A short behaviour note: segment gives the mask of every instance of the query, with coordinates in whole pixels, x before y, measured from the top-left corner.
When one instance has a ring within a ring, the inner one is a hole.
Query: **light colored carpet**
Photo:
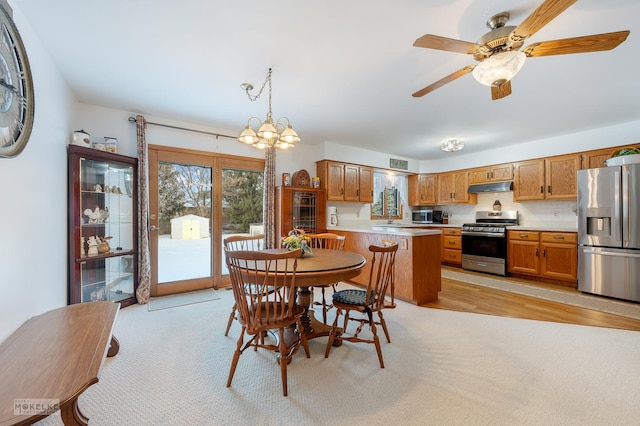
[[[150,302],[148,304],[148,310],[151,311],[173,308],[186,305],[211,301],[220,299],[220,297],[217,290],[211,289],[202,290],[170,295],[150,298]]]
[[[442,277],[468,283],[516,293],[524,295],[600,311],[619,315],[640,320],[640,303],[630,302],[599,296],[576,292],[568,292],[564,290],[556,290],[545,288],[539,286],[517,283],[495,276],[470,274],[459,271],[453,271],[446,269],[442,269]]]
[[[232,292],[220,290],[220,302],[195,304],[151,312],[144,306],[130,306],[120,311],[114,331],[121,344],[120,354],[106,361],[100,381],[82,393],[78,403],[93,425],[323,425],[327,424],[386,425],[635,425],[640,423],[640,332],[535,321],[424,308],[400,302],[396,310],[386,312],[392,343],[382,342],[386,368],[380,369],[373,345],[347,343],[332,350],[329,359],[323,359],[326,337],[310,341],[311,359],[306,359],[301,350],[289,366],[289,397],[282,397],[279,370],[272,353],[248,350],[241,356],[231,389],[224,387],[240,326],[234,324],[228,337],[222,336],[233,301]],[[60,417],[50,417],[39,424],[60,425]]]

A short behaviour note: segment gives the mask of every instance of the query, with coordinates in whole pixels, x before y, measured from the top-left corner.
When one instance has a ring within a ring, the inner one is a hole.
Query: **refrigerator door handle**
[[[615,241],[621,241],[621,225],[620,198],[620,172],[616,171],[614,174],[614,203],[614,237]]]
[[[629,222],[630,218],[629,203],[631,194],[630,193],[630,173],[627,168],[623,167],[622,170],[622,217],[621,221],[622,225],[622,247],[628,247],[630,235],[629,236],[630,224]]]
[[[586,254],[592,254],[604,256],[609,256],[629,258],[640,258],[640,254],[625,252],[609,251],[602,249],[594,250],[586,249],[586,248],[582,251]]]

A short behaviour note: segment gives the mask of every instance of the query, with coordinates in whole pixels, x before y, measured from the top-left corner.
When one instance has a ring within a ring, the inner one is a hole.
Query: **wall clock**
[[[5,2],[0,2],[0,157],[14,157],[21,153],[28,141],[31,133],[34,117],[34,96],[32,76],[26,52],[21,38],[10,14],[8,6]]]

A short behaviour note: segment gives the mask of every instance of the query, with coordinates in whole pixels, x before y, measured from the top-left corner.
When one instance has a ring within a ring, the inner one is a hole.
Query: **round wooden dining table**
[[[312,287],[331,284],[347,280],[359,275],[366,262],[365,258],[361,254],[345,251],[322,249],[313,249],[313,253],[306,253],[297,261],[296,282],[297,293],[296,298],[296,303],[304,308],[306,312],[302,315],[301,320],[306,338],[310,339],[322,336],[328,336],[331,326],[315,319],[314,311],[310,309]],[[286,249],[271,249],[265,251],[280,252]]]

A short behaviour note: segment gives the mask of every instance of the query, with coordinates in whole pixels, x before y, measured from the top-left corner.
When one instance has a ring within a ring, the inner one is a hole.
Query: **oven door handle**
[[[461,235],[482,236],[498,238],[503,238],[505,237],[505,233],[495,233],[487,232],[467,231],[461,231]]]

